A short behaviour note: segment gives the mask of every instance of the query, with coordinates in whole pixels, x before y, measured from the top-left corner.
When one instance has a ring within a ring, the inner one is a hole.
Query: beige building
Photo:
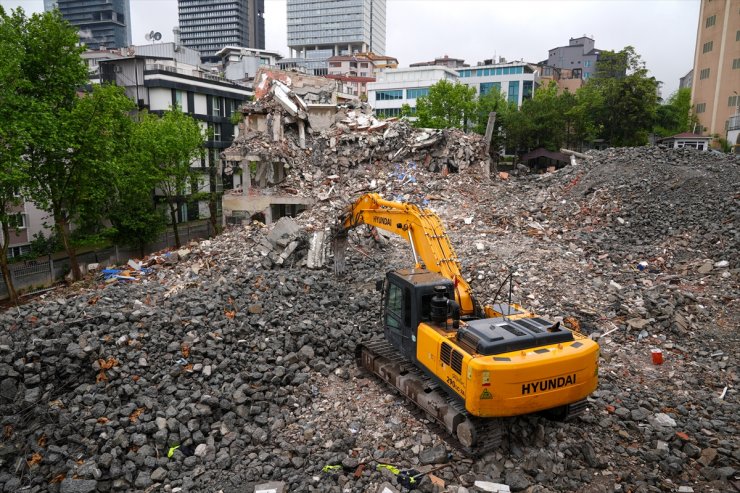
[[[700,10],[693,71],[692,102],[701,126],[701,133],[711,135],[717,134],[725,139],[734,129],[730,127],[738,124],[738,118],[733,118],[731,123],[731,117],[737,114],[740,94],[740,0],[702,0]]]

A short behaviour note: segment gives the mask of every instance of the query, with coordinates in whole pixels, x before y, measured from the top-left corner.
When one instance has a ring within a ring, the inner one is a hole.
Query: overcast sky
[[[396,0],[387,0],[387,54],[396,57],[403,66],[445,55],[465,59],[470,66],[487,58],[502,56],[509,60],[536,62],[546,59],[549,48],[568,44],[569,38],[587,35],[595,39],[597,48],[603,50],[619,50],[630,44],[643,59],[652,75],[663,82],[663,97],[667,96],[678,88],[679,79],[692,69],[698,20],[699,0]],[[172,29],[177,23],[177,0],[131,0],[133,44],[147,44],[143,36],[152,30],[161,32],[164,41],[173,41]],[[287,55],[286,0],[265,0],[266,49]],[[0,0],[0,4],[7,9],[21,6],[29,13],[43,10],[43,0]]]

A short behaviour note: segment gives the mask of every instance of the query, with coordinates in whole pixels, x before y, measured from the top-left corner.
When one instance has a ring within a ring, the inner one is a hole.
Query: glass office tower
[[[86,44],[88,49],[120,48],[130,46],[131,41],[130,6],[129,0],[44,0],[44,8],[48,11],[58,7],[63,18],[79,29],[80,41]]]

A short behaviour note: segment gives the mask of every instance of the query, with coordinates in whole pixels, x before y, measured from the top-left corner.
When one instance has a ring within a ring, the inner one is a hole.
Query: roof
[[[702,136],[702,135],[689,132],[682,133],[660,139],[658,140],[677,139],[690,139],[709,140],[712,138],[708,136]]]
[[[550,151],[544,148],[538,148],[527,153],[519,158],[523,161],[527,161],[541,157],[546,157],[557,161],[564,162],[569,162],[571,158],[565,154],[558,152]]]
[[[335,74],[329,74],[324,76],[324,77],[332,79],[337,80],[348,82],[375,82],[377,78],[371,77],[365,77],[351,76]]]

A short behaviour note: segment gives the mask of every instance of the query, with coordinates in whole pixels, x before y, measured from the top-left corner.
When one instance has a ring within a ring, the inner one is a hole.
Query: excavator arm
[[[480,310],[473,296],[471,287],[462,276],[459,261],[438,216],[429,209],[422,210],[417,205],[388,201],[376,193],[361,195],[340,218],[334,234],[335,271],[340,274],[345,270],[344,252],[346,245],[348,230],[363,224],[382,229],[400,236],[410,244],[414,258],[416,268],[423,268],[438,273],[454,283],[456,300],[460,307],[462,315],[477,315]]]

